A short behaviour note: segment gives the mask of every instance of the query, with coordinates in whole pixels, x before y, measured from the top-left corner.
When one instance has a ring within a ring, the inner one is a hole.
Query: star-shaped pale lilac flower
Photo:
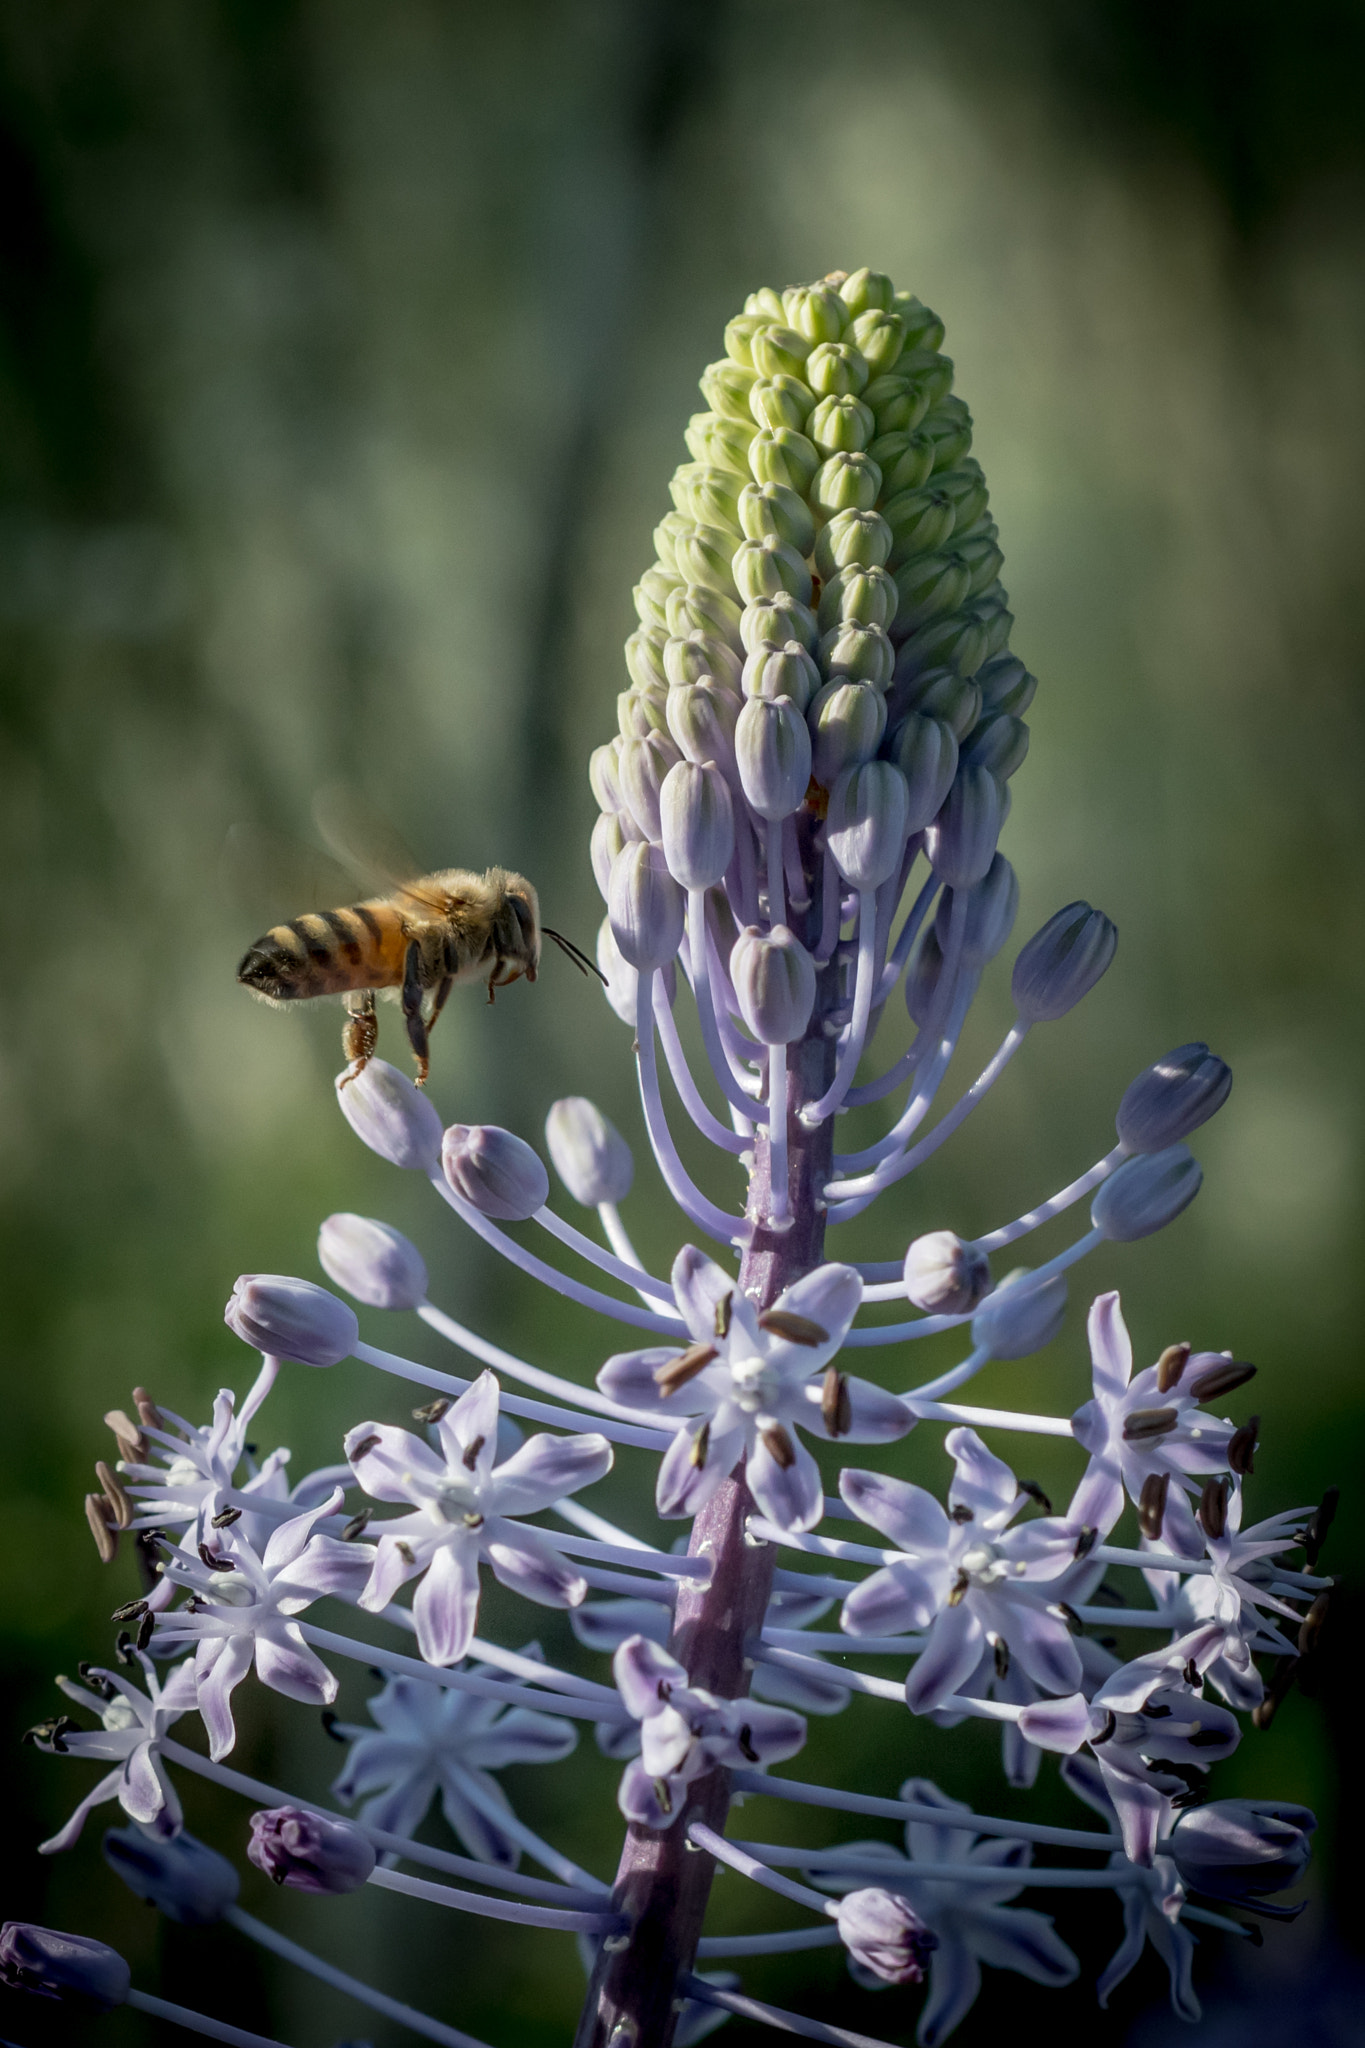
[[[1172,2007],[1180,2019],[1193,2023],[1201,2018],[1201,2008],[1191,1982],[1195,1941],[1179,1920],[1186,1895],[1174,1862],[1168,1855],[1156,1855],[1152,1861],[1147,1883],[1125,1885],[1120,1892],[1125,1931],[1119,1946],[1097,1982],[1098,2002],[1107,2010],[1110,1995],[1139,1961],[1148,1940],[1169,1971]],[[1116,1817],[1106,1778],[1095,1762],[1077,1755],[1063,1760],[1061,1775],[1071,1790],[1111,1825]],[[1118,1854],[1110,1858],[1110,1869],[1131,1868],[1125,1855]]]
[[[929,1988],[916,2030],[920,2048],[938,2048],[963,2020],[980,1991],[982,1964],[1011,1970],[1055,1988],[1073,1981],[1080,1968],[1076,1957],[1056,1933],[1050,1917],[1032,1909],[1008,1907],[1022,1887],[1011,1875],[1030,1866],[1032,1847],[1020,1841],[974,1835],[969,1808],[947,1797],[932,1781],[911,1778],[902,1785],[899,1796],[904,1801],[942,1809],[943,1822],[913,1821],[905,1827],[907,1855],[883,1841],[855,1841],[839,1846],[850,1864],[876,1865],[878,1886],[904,1896],[938,1940],[928,1962]],[[819,1888],[844,1895],[872,1882],[866,1869],[845,1878],[827,1864],[805,1874]],[[918,1876],[917,1864],[962,1864],[964,1880]],[[851,1959],[849,1969],[866,1988],[886,1989],[884,1981]],[[999,1868],[1000,1884],[981,1882],[974,1874],[984,1868]]]
[[[1264,1698],[1264,1684],[1252,1653],[1294,1656],[1296,1645],[1259,1611],[1267,1609],[1291,1622],[1295,1636],[1303,1617],[1289,1600],[1309,1600],[1332,1581],[1266,1562],[1280,1552],[1299,1546],[1312,1508],[1286,1511],[1242,1531],[1243,1487],[1234,1482],[1214,1505],[1222,1533],[1205,1533],[1206,1553],[1212,1572],[1187,1577],[1174,1603],[1184,1628],[1205,1621],[1217,1623],[1223,1631],[1222,1653],[1206,1667],[1207,1675],[1233,1707],[1248,1712]],[[1151,1573],[1151,1581],[1171,1575]]]
[[[346,1805],[364,1799],[359,1818],[370,1827],[405,1836],[414,1835],[438,1792],[447,1822],[472,1856],[505,1868],[517,1868],[522,1850],[470,1797],[470,1786],[495,1805],[513,1812],[494,1772],[514,1763],[550,1763],[564,1758],[576,1747],[577,1730],[572,1721],[419,1680],[397,1676],[366,1702],[375,1729],[335,1722],[329,1731],[352,1744],[347,1764],[331,1789]],[[495,1666],[475,1662],[468,1669],[488,1680],[507,1676]],[[530,1643],[521,1654],[538,1657],[540,1646]]]
[[[160,1755],[160,1744],[173,1722],[196,1705],[196,1683],[189,1659],[159,1682],[149,1657],[135,1652],[147,1688],[143,1692],[124,1671],[82,1665],[86,1686],[60,1676],[56,1682],[67,1697],[99,1717],[99,1731],[88,1731],[66,1724],[64,1716],[33,1731],[33,1740],[50,1753],[87,1758],[115,1765],[79,1803],[64,1827],[38,1847],[41,1854],[51,1854],[73,1846],[94,1806],[115,1799],[132,1820],[168,1836],[178,1832],[183,1821],[180,1801]]]
[[[886,1535],[902,1554],[860,1584],[844,1601],[841,1623],[852,1636],[929,1630],[927,1644],[906,1678],[906,1702],[916,1714],[938,1709],[977,1670],[985,1644],[1000,1643],[1036,1686],[1050,1694],[1072,1693],[1081,1684],[1082,1666],[1069,1623],[1049,1585],[1075,1561],[1075,1527],[1068,1519],[1051,1516],[1009,1527],[1028,1497],[1004,1462],[991,1453],[973,1430],[960,1426],[949,1433],[944,1444],[956,1464],[947,1511],[923,1488],[870,1472],[847,1468],[840,1476],[840,1494],[856,1515]]]
[[[412,1606],[420,1653],[429,1663],[447,1667],[465,1656],[474,1631],[479,1601],[479,1566],[485,1559],[503,1585],[542,1605],[561,1608],[579,1605],[588,1585],[543,1534],[513,1518],[541,1511],[605,1475],[614,1461],[611,1446],[602,1435],[533,1436],[502,1464],[495,1466],[500,1389],[494,1373],[486,1370],[436,1423],[440,1452],[406,1430],[372,1422],[359,1423],[345,1438],[345,1451],[361,1487],[375,1499],[409,1504],[413,1512],[382,1524],[372,1570],[358,1603],[368,1611],[381,1612],[404,1582],[424,1572]]]
[[[1191,1558],[1203,1555],[1204,1536],[1195,1523],[1188,1493],[1200,1490],[1194,1476],[1225,1472],[1235,1426],[1200,1410],[1198,1387],[1227,1372],[1231,1363],[1223,1354],[1189,1354],[1186,1347],[1173,1347],[1165,1359],[1133,1376],[1133,1351],[1116,1291],[1095,1298],[1088,1319],[1094,1394],[1072,1417],[1072,1433],[1091,1459],[1070,1509],[1078,1524],[1108,1534],[1121,1514],[1125,1490],[1166,1544]]]
[[[219,1390],[210,1424],[199,1428],[167,1409],[154,1409],[142,1398],[143,1414],[157,1413],[161,1425],[142,1418],[135,1424],[118,1412],[107,1417],[123,1451],[118,1467],[137,1506],[131,1528],[191,1531],[224,1490],[235,1487],[235,1475],[247,1454],[245,1433],[275,1381],[278,1363],[268,1359],[238,1411],[233,1390]],[[276,1449],[257,1470],[250,1471],[238,1490],[276,1501],[289,1497],[285,1472],[289,1451]],[[248,1515],[243,1532],[252,1542],[265,1542],[276,1521]],[[144,1454],[130,1457],[128,1451],[138,1449]],[[146,1455],[149,1442],[156,1450]]]
[[[672,1283],[677,1306],[694,1342],[684,1352],[658,1347],[615,1355],[598,1372],[598,1386],[615,1401],[681,1423],[657,1475],[656,1502],[662,1517],[694,1516],[744,1457],[746,1482],[761,1513],[787,1532],[812,1528],[822,1515],[823,1494],[818,1465],[793,1432],[798,1428],[832,1441],[886,1442],[907,1434],[915,1419],[902,1401],[870,1382],[838,1371],[833,1363],[862,1299],[862,1279],[851,1267],[828,1263],[794,1283],[765,1311],[758,1310],[728,1273],[693,1247],[685,1245],[673,1265]]]
[[[193,1645],[198,1708],[210,1738],[210,1756],[216,1761],[229,1754],[236,1739],[230,1695],[253,1664],[263,1685],[305,1704],[328,1705],[337,1697],[338,1680],[304,1640],[293,1618],[319,1597],[330,1595],[353,1601],[361,1590],[374,1557],[373,1547],[314,1533],[316,1522],[337,1512],[343,1497],[339,1487],[319,1505],[275,1527],[260,1556],[241,1533],[240,1523],[212,1531],[217,1548],[204,1543],[195,1562],[183,1550],[172,1553],[162,1565],[165,1575],[190,1593],[185,1604],[157,1620],[156,1641],[172,1652]]]
[[[640,1634],[627,1638],[614,1653],[613,1672],[623,1702],[640,1727],[640,1758],[627,1764],[618,1793],[619,1808],[628,1820],[657,1830],[671,1826],[683,1809],[687,1784],[717,1766],[765,1765],[789,1759],[804,1746],[806,1721],[794,1712],[748,1699],[724,1700],[704,1689],[689,1686],[687,1670],[663,1648]]]

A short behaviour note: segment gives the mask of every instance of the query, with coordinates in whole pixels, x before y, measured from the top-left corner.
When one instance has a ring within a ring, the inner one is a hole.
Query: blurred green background
[[[982,1397],[1069,1408],[1085,1396],[1084,1300],[1120,1284],[1142,1358],[1179,1336],[1261,1361],[1257,1513],[1347,1489],[1329,1567],[1359,1555],[1361,998],[1365,871],[1360,822],[1365,13],[1347,0],[927,4],[505,0],[496,8],[422,0],[144,0],[0,6],[0,687],[7,991],[0,1013],[0,1249],[9,1453],[0,1510],[7,1838],[4,1911],[116,1940],[142,1984],[305,2047],[410,2038],[222,1937],[162,1927],[102,1867],[98,1822],[64,1859],[32,1854],[92,1779],[14,1742],[57,1704],[51,1674],[110,1651],[109,1609],[134,1591],[131,1561],[100,1569],[80,1513],[109,1408],[137,1381],[194,1418],[253,1369],[219,1312],[240,1270],[315,1272],[316,1224],[339,1207],[387,1216],[422,1244],[440,1301],[499,1340],[586,1380],[604,1349],[592,1319],[495,1270],[423,1190],[361,1150],[333,1108],[337,1013],[269,1013],[233,984],[234,961],[262,924],[223,888],[222,846],[234,821],[306,838],[313,791],[340,776],[389,814],[430,864],[509,862],[539,880],[547,918],[588,945],[601,915],[588,864],[587,752],[613,730],[623,639],[700,371],[747,292],[870,262],[941,312],[1000,523],[1019,651],[1042,679],[1005,844],[1022,877],[1021,935],[1076,895],[1105,907],[1123,935],[1115,968],[1080,1012],[1037,1036],[967,1133],[835,1255],[894,1256],[923,1227],[992,1228],[1064,1182],[1106,1148],[1116,1098],[1136,1069],[1183,1038],[1207,1037],[1237,1071],[1230,1106],[1197,1141],[1207,1187],[1170,1233],[1083,1267],[1064,1334],[1039,1362],[991,1369]],[[1210,2010],[1248,2015],[1238,2039],[1359,2039],[1302,2003],[1323,1982],[1358,2026],[1342,1945],[1359,1916],[1360,1772],[1332,1686],[1245,1740],[1218,1789],[1308,1800],[1324,1817],[1310,1914],[1259,1952],[1200,1951]],[[643,1155],[628,1032],[557,955],[536,988],[451,1004],[437,1038],[432,1093],[447,1119],[504,1121],[535,1141],[557,1095],[594,1094],[642,1155],[629,1219],[656,1270],[679,1235]],[[567,2040],[583,1982],[569,1938],[440,1920],[431,1907],[274,1897],[261,1879],[244,1898],[324,1952],[503,2048]],[[976,1726],[948,1736],[866,1703],[816,1731],[804,1768],[887,1793],[913,1770],[983,1804],[1002,1797],[993,1735]],[[989,1975],[963,2047],[1010,2021],[1119,2041],[1164,1989],[1150,1957],[1101,2017],[1089,1981],[1118,1938],[1115,1907],[1060,1905],[1059,1920],[1087,1964],[1063,1996]],[[406,1403],[354,1365],[286,1374],[261,1431],[308,1468],[364,1413],[401,1420]],[[615,1773],[586,1743],[575,1766],[508,1774],[518,1807],[604,1874],[616,1858]],[[899,2040],[913,2037],[915,1996],[859,1993],[830,1953],[747,1969],[758,1993]],[[269,1779],[318,1793],[342,1760],[309,1713],[245,1686],[238,1761]],[[6,1998],[0,2028],[24,2044],[86,2039],[58,2010]],[[191,1826],[240,1855],[245,1808],[188,1786]],[[569,1655],[563,1619],[499,1600],[488,1622]],[[601,1501],[645,1522],[648,1474],[629,1452]],[[984,1054],[1009,1017],[1000,969],[979,1002],[968,1051]],[[937,1486],[947,1472],[936,1431],[897,1452],[897,1468]],[[125,2012],[100,2024],[110,2048],[173,2038]],[[779,1924],[723,1881],[715,1924]],[[1077,1819],[1046,1764],[1033,1810]],[[368,1333],[444,1364],[424,1331]],[[1038,1457],[1036,1476],[1060,1488],[1075,1467]],[[369,1681],[347,1675],[342,1705],[357,1716]]]

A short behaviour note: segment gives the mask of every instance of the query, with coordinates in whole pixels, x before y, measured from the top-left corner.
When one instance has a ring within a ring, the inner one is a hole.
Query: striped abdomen
[[[271,999],[286,1000],[402,985],[407,938],[403,916],[393,904],[380,900],[323,912],[310,912],[271,929],[249,949],[238,968],[237,979]]]

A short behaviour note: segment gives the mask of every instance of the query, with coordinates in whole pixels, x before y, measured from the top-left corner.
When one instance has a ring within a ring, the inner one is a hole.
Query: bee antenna
[[[544,936],[552,940],[573,962],[583,973],[596,975],[604,987],[608,985],[606,978],[598,967],[572,942],[556,931],[542,924],[541,930]]]

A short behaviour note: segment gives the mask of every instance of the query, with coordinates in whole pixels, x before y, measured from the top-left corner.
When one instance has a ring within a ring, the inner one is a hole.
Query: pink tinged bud
[[[238,1336],[263,1353],[310,1366],[328,1367],[351,1355],[360,1334],[354,1311],[326,1290],[302,1279],[278,1275],[243,1275],[236,1282],[223,1319]]]
[[[869,683],[841,677],[826,684],[811,702],[807,719],[812,736],[812,774],[823,789],[831,789],[844,772],[874,758],[886,728],[887,712],[884,695]]]
[[[907,841],[908,795],[904,776],[892,763],[876,760],[847,771],[839,779],[830,796],[827,829],[827,847],[845,881],[860,891],[875,889],[899,869]]]
[[[1019,893],[1017,877],[1008,858],[997,852],[986,875],[966,893],[966,916],[961,943],[961,964],[970,969],[981,969],[1002,950],[1010,935],[1017,912]],[[956,891],[944,890],[936,912],[935,927],[941,948],[946,943]]]
[[[102,1845],[105,1860],[137,1898],[148,1902],[177,1923],[193,1926],[214,1925],[237,1900],[240,1887],[238,1873],[229,1861],[185,1831],[170,1837],[139,1827],[127,1827],[105,1833]]]
[[[840,1938],[852,1957],[888,1984],[919,1984],[938,1940],[903,1896],[878,1888],[867,1888],[849,1893],[838,1905],[837,1922]]]
[[[625,961],[640,972],[660,968],[675,957],[682,942],[684,927],[684,895],[669,871],[662,848],[648,844],[626,846],[613,865],[608,894],[608,915],[613,937]]]
[[[812,655],[796,640],[781,644],[770,640],[759,643],[747,658],[742,672],[742,686],[745,695],[773,700],[787,696],[804,713],[821,686],[820,670]]]
[[[630,815],[647,840],[657,845],[661,839],[660,796],[663,780],[679,756],[679,749],[667,735],[651,731],[646,737],[625,739],[622,744],[618,772],[621,789]]]
[[[105,2012],[126,2002],[131,1980],[129,1966],[118,1953],[101,1942],[28,1923],[10,1921],[0,1928],[0,1985]]]
[[[907,1296],[912,1304],[930,1314],[966,1314],[975,1308],[991,1287],[988,1257],[974,1244],[962,1241],[955,1233],[947,1230],[924,1235],[911,1243],[905,1258],[904,1277]]]
[[[553,1103],[545,1125],[547,1146],[555,1169],[571,1196],[584,1207],[595,1207],[605,1202],[618,1203],[627,1197],[633,1181],[633,1158],[627,1142],[593,1102],[583,1097],[568,1097]]]
[[[439,1160],[442,1130],[439,1115],[428,1098],[408,1077],[382,1059],[372,1058],[358,1076],[338,1076],[337,1093],[342,1113],[363,1142],[379,1156],[402,1168],[429,1172]]]
[[[516,1135],[500,1127],[452,1125],[445,1133],[441,1157],[446,1178],[453,1190],[484,1215],[503,1221],[526,1221],[548,1201],[549,1185],[547,1170],[534,1150]]]
[[[1123,1096],[1116,1121],[1118,1135],[1127,1150],[1136,1154],[1160,1151],[1182,1139],[1212,1117],[1225,1101],[1232,1085],[1232,1070],[1201,1041],[1179,1047],[1138,1074]]]
[[[993,1292],[987,1295],[973,1317],[971,1328],[973,1346],[998,1359],[1016,1359],[1031,1355],[1050,1343],[1062,1325],[1067,1301],[1067,1283],[1062,1273],[1040,1281],[1023,1268],[1007,1276]]]
[[[944,883],[953,888],[967,888],[981,879],[991,866],[1002,821],[1001,787],[985,768],[961,763],[945,802],[927,831],[925,846],[931,864]]]
[[[713,763],[701,764],[688,761],[675,764],[665,778],[660,795],[661,842],[668,870],[683,889],[706,889],[721,881],[734,853],[734,825],[730,791],[720,770]]]
[[[743,929],[731,953],[730,972],[744,1021],[755,1037],[766,1044],[786,1044],[802,1036],[809,1022],[816,994],[816,972],[814,962],[804,946],[786,926],[778,925],[767,934],[752,926]]]
[[[1177,1144],[1155,1153],[1141,1154],[1124,1162],[1101,1186],[1091,1206],[1091,1224],[1111,1241],[1130,1242],[1155,1233],[1173,1220],[1194,1200],[1202,1183],[1202,1168],[1184,1144]]]
[[[325,1220],[318,1234],[318,1259],[328,1277],[348,1293],[371,1307],[392,1310],[414,1309],[425,1299],[428,1285],[427,1269],[419,1251],[406,1237],[383,1222],[350,1213],[338,1213]]]
[[[811,776],[811,744],[809,731],[798,707],[789,699],[750,698],[745,701],[736,726],[735,753],[741,782],[746,799],[761,818],[778,821],[794,813],[804,800]]]
[[[364,1886],[375,1866],[375,1852],[367,1836],[351,1822],[303,1809],[286,1806],[257,1812],[251,1816],[251,1837],[247,1849],[248,1858],[276,1883],[303,1892],[341,1894]]]
[[[1062,908],[1025,944],[1015,962],[1012,980],[1012,996],[1020,1017],[1031,1023],[1056,1020],[1067,1013],[1096,985],[1112,961],[1117,943],[1117,930],[1108,918],[1081,901]]]

